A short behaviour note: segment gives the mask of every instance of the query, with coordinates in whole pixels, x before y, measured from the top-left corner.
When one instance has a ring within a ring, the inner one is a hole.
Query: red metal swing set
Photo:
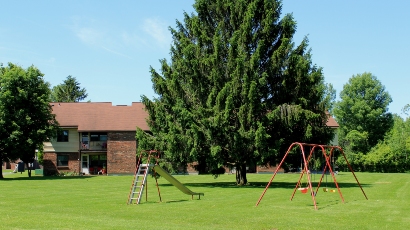
[[[319,189],[324,176],[327,170],[329,170],[342,201],[344,204],[344,199],[341,192],[332,168],[330,162],[330,160],[335,149],[339,150],[343,156],[346,162],[349,169],[352,173],[357,183],[366,199],[368,199],[352,168],[347,159],[345,154],[341,147],[337,146],[330,146],[326,145],[312,144],[295,142],[290,145],[287,151],[280,163],[277,167],[273,175],[259,199],[255,205],[258,206],[263,197],[270,185],[278,171],[284,162],[287,156],[293,147],[299,146],[301,150],[304,165],[298,181],[290,199],[292,200],[298,187],[300,187],[301,181],[305,173],[308,181],[308,188],[299,188],[303,194],[310,190],[315,209],[317,209],[317,206],[315,197]],[[308,168],[308,163],[310,162],[313,152],[317,148],[321,149],[326,162],[326,164],[324,168],[316,189],[313,191],[311,179],[310,172]],[[307,159],[304,151],[304,147],[311,147],[310,152]],[[327,153],[326,149],[331,151]]]

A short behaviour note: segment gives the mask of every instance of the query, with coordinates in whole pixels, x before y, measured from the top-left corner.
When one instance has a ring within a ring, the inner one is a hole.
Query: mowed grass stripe
[[[249,186],[239,187],[235,185],[235,175],[222,175],[216,179],[210,175],[179,175],[175,177],[193,191],[206,193],[199,201],[196,195],[192,201],[191,196],[185,195],[162,178],[158,180],[163,203],[160,203],[154,178],[149,177],[148,182],[148,201],[145,201],[145,194],[140,205],[126,205],[133,176],[57,177],[37,177],[27,178],[27,174],[11,174],[4,172],[5,179],[0,181],[0,219],[3,229],[169,229],[322,229],[326,228],[351,229],[408,229],[410,207],[409,174],[392,174],[356,173],[369,199],[365,199],[352,174],[346,172],[340,173],[336,177],[345,200],[343,204],[338,193],[324,192],[320,189],[316,197],[318,210],[314,209],[311,195],[296,193],[294,199],[289,201],[300,174],[278,174],[257,208],[255,205],[272,175],[268,174],[248,174]],[[327,184],[322,181],[322,187],[335,188],[332,178],[328,175]],[[312,175],[314,185],[318,182],[320,175]]]

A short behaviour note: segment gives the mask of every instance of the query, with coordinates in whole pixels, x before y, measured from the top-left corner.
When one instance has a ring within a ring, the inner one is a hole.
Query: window
[[[57,166],[68,166],[68,164],[69,156],[67,155],[57,155]]]
[[[90,141],[107,141],[107,133],[90,133]]]
[[[101,168],[105,166],[106,166],[107,162],[107,156],[105,155],[90,155],[90,166],[94,167]]]
[[[69,134],[68,130],[62,130],[58,132],[57,135],[57,142],[68,142],[68,134]]]

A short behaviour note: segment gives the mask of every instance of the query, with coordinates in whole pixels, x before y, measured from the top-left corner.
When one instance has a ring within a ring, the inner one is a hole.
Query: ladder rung
[[[132,189],[130,193],[130,196],[129,203],[133,203],[130,201],[135,200],[137,200],[137,203],[139,203],[142,195],[144,191],[143,191],[146,181],[149,170],[150,169],[148,168],[153,166],[153,164],[140,164],[136,172],[133,185],[132,184]],[[133,196],[137,193],[136,197]]]

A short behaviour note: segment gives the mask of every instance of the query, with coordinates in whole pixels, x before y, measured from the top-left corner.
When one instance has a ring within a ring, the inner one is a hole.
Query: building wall
[[[338,132],[338,128],[332,128],[334,133],[334,137],[333,139],[330,143],[330,145],[337,146],[339,145]]]
[[[137,146],[135,136],[136,132],[112,132],[108,134],[107,149],[107,174],[134,174],[136,166],[136,148]]]
[[[276,171],[277,167],[277,165],[273,166],[271,166],[268,164],[269,165],[261,166],[257,166],[256,169],[257,173],[274,173]],[[278,171],[279,173],[283,173],[284,171],[283,167],[282,169],[281,167]]]
[[[79,144],[78,133],[76,129],[69,129],[69,142],[57,142],[54,140],[44,143],[44,154],[43,159],[44,175],[54,175],[58,173],[66,171],[71,172],[78,172],[81,163],[79,160],[79,152],[78,154]],[[135,174],[136,158],[136,148],[135,131],[133,132],[108,132],[107,149],[107,174]],[[68,167],[57,166],[57,154],[65,154],[69,155]]]
[[[78,159],[78,152],[74,152],[68,153],[70,152],[64,152],[58,153],[59,155],[60,154],[69,155],[68,166],[57,166],[57,158],[57,153],[56,153],[46,152],[43,156],[43,163],[44,175],[54,175],[58,173],[65,172],[76,172],[78,173],[80,161]]]
[[[68,138],[68,142],[57,142],[56,138],[53,139],[49,142],[44,142],[44,152],[77,152],[79,148],[79,134],[76,128],[61,128],[64,130],[68,130],[69,134]]]

